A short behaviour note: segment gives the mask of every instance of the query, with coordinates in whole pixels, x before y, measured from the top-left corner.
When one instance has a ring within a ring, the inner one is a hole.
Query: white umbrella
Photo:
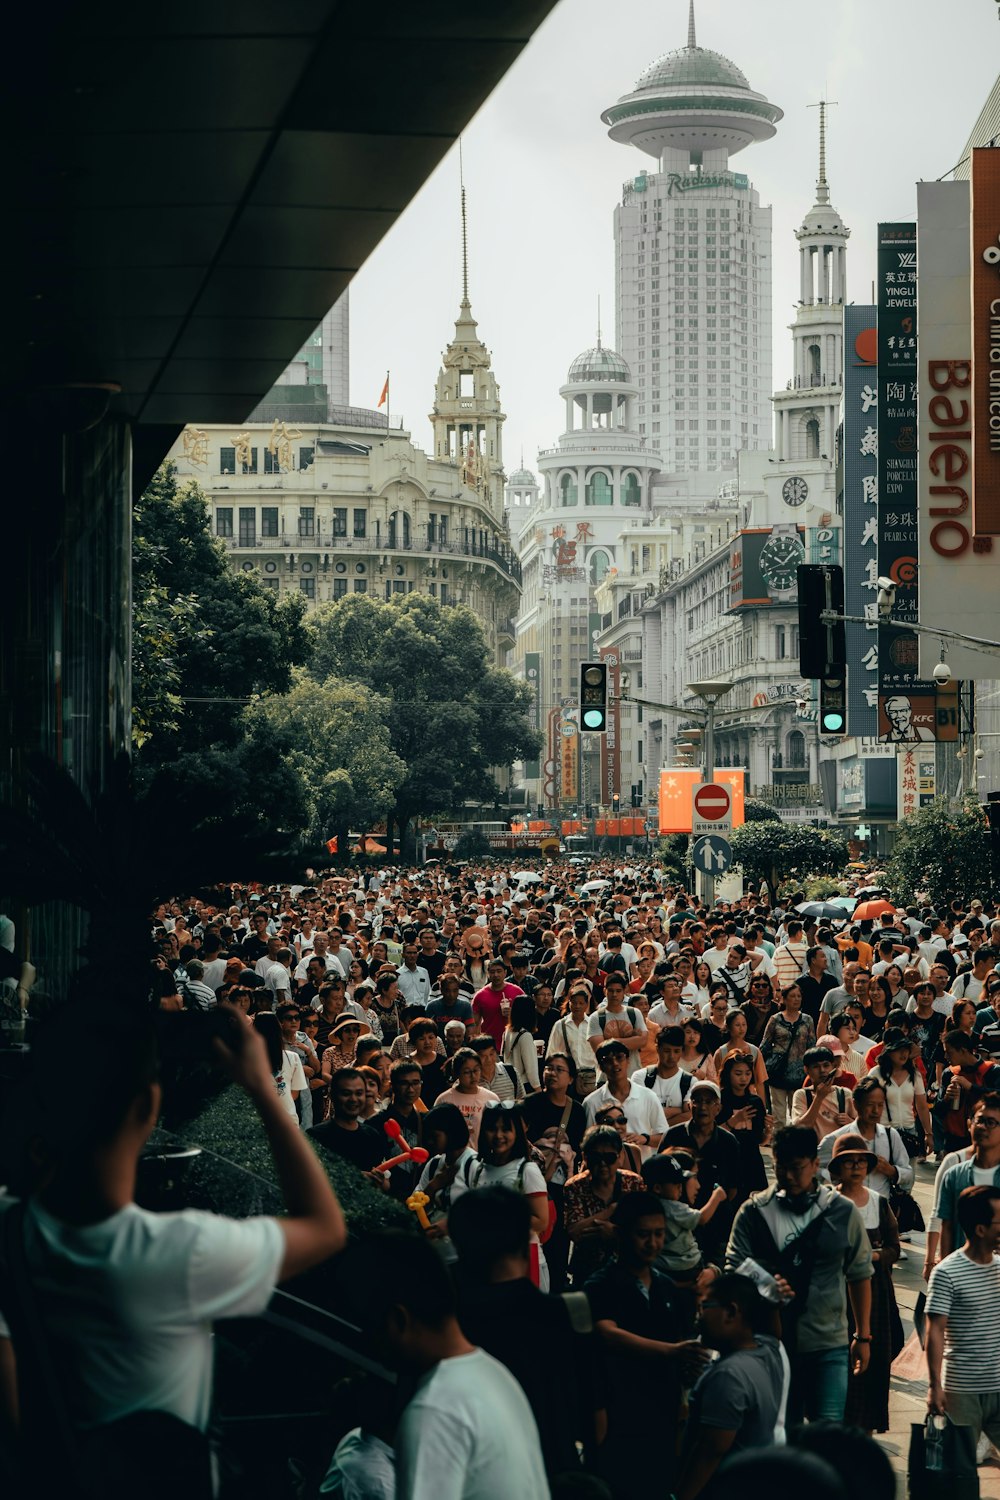
[[[598,879],[587,882],[580,888],[584,892],[603,890],[609,888],[611,884],[610,880]]]
[[[534,871],[528,870],[515,872],[511,878],[523,884],[534,884],[541,883],[542,877]]]

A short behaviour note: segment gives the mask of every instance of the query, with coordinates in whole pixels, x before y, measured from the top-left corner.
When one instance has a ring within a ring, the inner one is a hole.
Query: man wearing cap
[[[696,1236],[706,1260],[713,1261],[720,1257],[732,1222],[732,1203],[736,1196],[739,1174],[739,1146],[733,1133],[717,1124],[721,1106],[721,1089],[713,1081],[694,1079],[686,1099],[690,1107],[690,1118],[668,1129],[660,1145],[661,1151],[682,1146],[697,1158],[699,1189],[693,1207],[700,1209],[706,1206],[716,1185],[724,1189],[727,1201],[710,1221],[699,1229]]]
[[[641,1081],[629,1077],[629,1052],[624,1043],[616,1038],[603,1043],[597,1051],[597,1062],[606,1075],[606,1082],[587,1096],[584,1105],[588,1125],[594,1125],[598,1111],[612,1104],[619,1104],[626,1118],[626,1141],[656,1149],[666,1130],[666,1120],[661,1106],[654,1093],[643,1086]]]

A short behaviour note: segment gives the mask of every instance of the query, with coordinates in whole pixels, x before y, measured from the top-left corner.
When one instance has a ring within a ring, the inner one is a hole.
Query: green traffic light
[[[592,730],[598,730],[604,728],[605,718],[605,712],[601,709],[590,709],[583,712],[583,722],[584,728]]]
[[[832,712],[826,712],[823,716],[822,727],[825,732],[834,733],[838,733],[842,731],[844,727],[844,716],[840,713]]]

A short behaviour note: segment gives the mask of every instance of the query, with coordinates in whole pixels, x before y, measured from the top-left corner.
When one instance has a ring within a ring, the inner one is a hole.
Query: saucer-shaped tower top
[[[749,145],[772,137],[783,112],[751,87],[742,69],[722,54],[696,45],[694,6],[691,0],[687,45],[664,55],[645,70],[634,89],[601,114],[613,140],[633,145],[659,160],[667,149],[688,153],[694,164],[700,164],[704,154],[724,152],[727,157]]]

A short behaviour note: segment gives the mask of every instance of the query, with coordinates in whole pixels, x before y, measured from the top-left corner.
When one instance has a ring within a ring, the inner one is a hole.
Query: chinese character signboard
[[[531,701],[528,713],[529,723],[536,730],[541,729],[541,692],[540,653],[527,652],[524,657],[525,671],[525,679],[531,693]],[[538,778],[540,767],[537,759],[525,762],[525,776],[529,781]]]
[[[901,821],[934,801],[936,781],[936,757],[934,748],[924,749],[907,749],[898,751],[897,766],[897,818]]]
[[[605,733],[601,736],[600,755],[601,773],[600,802],[610,808],[613,795],[621,792],[621,750],[620,679],[621,663],[617,647],[600,650],[600,657],[607,665],[608,710]]]
[[[848,703],[848,722],[853,735],[875,738],[879,687],[876,596],[878,571],[877,423],[878,419],[878,389],[876,308],[850,305],[844,309],[844,486],[843,505],[845,614],[869,617],[870,625],[846,624]]]
[[[579,799],[579,731],[572,711],[564,709],[559,726],[560,738],[560,801],[565,804],[576,803]]]
[[[923,719],[926,698],[934,699],[934,683],[919,680],[918,636],[904,627],[918,622],[917,575],[917,247],[915,223],[880,224],[878,228],[878,406],[877,429],[878,467],[878,575],[890,578],[896,587],[893,623],[878,626],[879,689],[879,737],[891,743],[901,739],[933,738],[934,716],[932,702],[929,720]]]

